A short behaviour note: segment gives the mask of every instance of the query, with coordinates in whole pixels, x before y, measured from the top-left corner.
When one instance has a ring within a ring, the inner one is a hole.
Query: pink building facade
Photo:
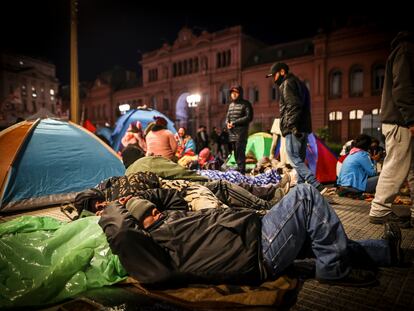
[[[228,105],[228,89],[235,84],[243,85],[246,98],[252,102],[254,109],[254,119],[251,126],[259,130],[269,130],[274,119],[279,116],[279,95],[271,80],[264,78],[273,62],[282,61],[289,65],[292,73],[304,80],[310,91],[312,103],[312,113],[313,131],[328,126],[332,141],[343,142],[361,132],[361,118],[379,114],[381,92],[384,76],[384,69],[392,35],[387,33],[380,33],[369,27],[348,28],[302,40],[272,46],[268,46],[244,34],[240,25],[214,33],[203,32],[197,36],[188,28],[184,28],[178,33],[178,37],[172,45],[164,44],[160,49],[144,54],[141,62],[143,75],[142,86],[116,91],[103,90],[84,100],[88,111],[99,111],[94,107],[106,105],[104,112],[87,115],[94,122],[102,122],[105,117],[108,122],[113,122],[119,114],[118,106],[128,103],[132,108],[145,105],[164,113],[174,120],[177,127],[182,126],[186,127],[194,134],[197,127],[205,124],[209,131],[215,126],[223,128]],[[201,100],[196,107],[189,107],[186,98],[192,94],[200,94]]]

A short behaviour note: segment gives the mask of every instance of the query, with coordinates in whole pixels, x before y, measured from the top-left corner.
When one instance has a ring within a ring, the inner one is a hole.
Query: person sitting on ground
[[[127,131],[121,141],[123,148],[125,148],[129,145],[134,145],[139,147],[143,150],[146,151],[147,147],[143,132],[142,125],[140,121],[136,121],[131,123],[128,128]]]
[[[328,203],[315,188],[307,184],[300,184],[291,191],[263,217],[254,210],[244,209],[213,209],[198,211],[161,211],[153,205],[145,204],[131,197],[124,205],[115,202],[106,207],[100,217],[99,224],[105,233],[112,252],[118,255],[123,266],[129,274],[145,286],[164,287],[182,286],[190,283],[227,284],[260,284],[265,280],[275,278],[283,273],[302,254],[312,254],[315,258],[316,278],[320,283],[347,286],[369,286],[377,284],[375,273],[371,267],[355,268],[352,264],[366,259],[372,264],[383,266],[398,264],[400,260],[401,230],[394,224],[385,224],[384,240],[353,241],[348,239],[340,220]]]
[[[202,149],[199,154],[198,156],[198,160],[199,168],[202,169],[206,168],[206,166],[210,161],[214,161],[214,157],[211,152],[209,148],[205,147],[207,148]]]
[[[374,165],[371,159],[368,151],[371,145],[371,137],[365,134],[360,134],[355,140],[352,148],[343,163],[340,171],[337,183],[342,189],[346,189],[347,191],[356,193],[360,192],[375,193],[375,189],[378,182],[378,176]]]
[[[175,138],[177,142],[177,148],[176,155],[177,159],[181,159],[184,156],[194,156],[195,154],[196,146],[194,141],[191,136],[186,134],[186,129],[182,127],[180,127],[175,137]]]
[[[172,160],[176,160],[175,155],[177,148],[177,143],[172,132],[167,129],[167,120],[164,118],[159,116],[154,118],[155,120],[155,124],[146,136],[147,147],[147,151],[146,155],[162,156],[166,158]]]

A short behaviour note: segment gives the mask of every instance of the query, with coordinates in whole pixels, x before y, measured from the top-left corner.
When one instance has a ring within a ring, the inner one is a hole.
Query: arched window
[[[279,88],[276,86],[278,85],[272,84],[270,88],[270,97],[271,101],[279,101],[280,97]]]
[[[256,102],[255,101],[255,87],[252,86],[248,88],[248,100],[252,103]]]
[[[355,97],[359,97],[363,95],[363,71],[362,67],[358,66],[355,66],[351,69],[350,74],[350,96]]]
[[[334,142],[341,142],[342,123],[343,115],[341,111],[334,111],[329,113],[328,118],[328,125],[330,140]]]
[[[223,84],[220,88],[219,93],[219,102],[222,104],[227,104],[229,100],[229,88],[227,84]]]
[[[349,119],[351,120],[358,119],[362,119],[362,118],[364,114],[362,110],[353,110],[349,112]]]
[[[221,54],[219,51],[216,55],[216,68],[221,68],[221,62],[222,64],[221,58]]]
[[[381,113],[381,109],[375,108],[377,109],[373,109],[372,112],[373,115],[379,115]]]
[[[381,95],[382,89],[383,89],[385,73],[385,66],[381,64],[376,64],[378,65],[373,66],[372,73],[372,94],[375,95]]]
[[[341,111],[333,111],[335,112],[330,112],[329,115],[329,121],[340,120],[344,119],[343,118],[343,115]]]
[[[340,98],[342,95],[342,72],[338,70],[333,70],[330,75],[329,84],[329,96],[332,98]]]
[[[256,87],[254,89],[254,102],[259,102],[259,89],[260,88]]]
[[[151,109],[152,107],[153,109],[157,110],[157,100],[155,96],[152,96],[150,101],[151,105]]]
[[[353,110],[349,112],[348,132],[348,139],[353,139],[358,136],[361,132],[361,120],[364,114],[362,110]]]

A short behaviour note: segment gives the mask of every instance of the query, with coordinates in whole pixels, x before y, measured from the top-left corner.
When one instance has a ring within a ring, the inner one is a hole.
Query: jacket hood
[[[391,45],[391,49],[395,49],[399,43],[400,44],[402,42],[410,42],[414,43],[414,33],[409,31],[402,31],[404,32],[399,32],[396,37],[392,40]]]
[[[236,85],[232,87],[231,87],[229,91],[229,95],[233,90],[239,93],[239,98],[237,99],[243,99],[244,91],[242,86],[240,85]]]

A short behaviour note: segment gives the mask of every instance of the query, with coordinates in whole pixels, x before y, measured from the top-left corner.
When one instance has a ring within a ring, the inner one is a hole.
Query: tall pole
[[[71,50],[71,83],[70,88],[71,92],[70,119],[73,122],[79,124],[79,90],[78,67],[77,40],[77,4],[78,6],[77,0],[71,0],[70,5],[71,3],[71,42],[70,46]]]

